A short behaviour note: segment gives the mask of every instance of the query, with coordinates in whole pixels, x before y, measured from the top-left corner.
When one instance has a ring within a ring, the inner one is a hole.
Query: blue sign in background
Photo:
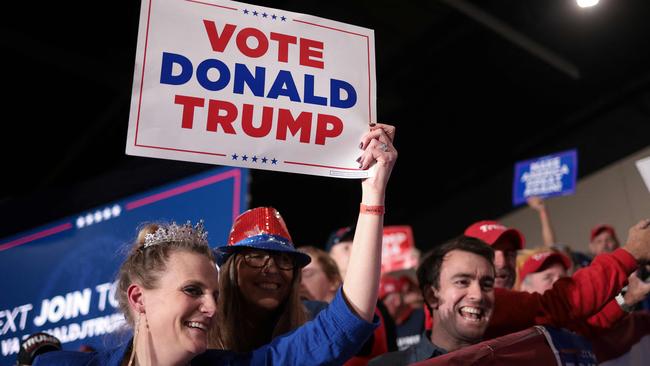
[[[204,218],[210,244],[214,247],[225,243],[234,218],[246,208],[247,170],[235,168],[213,170],[157,189],[102,206],[13,237],[0,240],[0,266],[2,273],[0,288],[0,365],[14,365],[19,343],[26,336],[38,331],[48,331],[61,339],[65,350],[76,350],[83,344],[100,349],[116,342],[115,332],[120,324],[113,283],[118,269],[137,233],[138,226],[145,222],[159,221],[194,222]]]
[[[568,195],[575,193],[578,166],[577,153],[576,149],[558,153],[516,163],[514,172],[513,191],[513,204],[516,206],[526,202],[527,198],[532,196],[545,197]]]

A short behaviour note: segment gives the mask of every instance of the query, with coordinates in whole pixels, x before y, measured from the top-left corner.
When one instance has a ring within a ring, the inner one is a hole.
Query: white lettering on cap
[[[544,260],[544,259],[552,254],[553,253],[547,252],[543,253],[537,253],[532,256],[535,261],[540,261]]]
[[[505,226],[497,224],[484,224],[486,225],[481,225],[479,228],[483,233],[494,230],[507,230],[507,228]]]

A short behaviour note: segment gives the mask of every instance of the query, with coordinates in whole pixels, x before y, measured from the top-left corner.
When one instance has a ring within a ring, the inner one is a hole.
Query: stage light
[[[598,4],[599,2],[599,0],[576,0],[578,6],[583,7],[581,8],[592,7]]]

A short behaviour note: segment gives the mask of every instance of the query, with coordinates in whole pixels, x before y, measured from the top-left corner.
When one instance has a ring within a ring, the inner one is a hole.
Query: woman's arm
[[[191,364],[196,365],[235,364],[313,365],[318,364],[342,364],[356,354],[377,326],[377,322],[372,322],[377,299],[383,227],[383,215],[360,213],[354,240],[348,269],[343,287],[328,307],[319,313],[315,319],[284,335],[274,338],[271,343],[263,346],[250,353],[238,354],[229,351],[209,350],[195,358]],[[364,151],[359,161],[362,168],[366,169],[374,163],[378,167],[374,177],[366,179],[362,184],[363,195],[362,204],[373,206],[383,205],[386,185],[397,155],[392,143],[395,128],[387,125],[376,125],[364,137],[361,147]]]
[[[357,224],[347,271],[343,286],[345,298],[352,309],[364,320],[371,321],[373,317],[377,299],[381,260],[381,254],[383,227],[383,214],[386,186],[397,156],[397,152],[392,144],[395,134],[395,127],[377,123],[363,138],[360,147],[364,151],[359,160],[360,168],[367,169],[376,164],[376,171],[373,177],[364,179],[362,183],[362,196],[360,212]]]

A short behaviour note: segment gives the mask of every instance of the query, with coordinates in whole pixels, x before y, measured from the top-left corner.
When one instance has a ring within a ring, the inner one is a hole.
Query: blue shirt
[[[340,365],[356,354],[366,340],[378,325],[378,317],[374,319],[373,323],[369,323],[354,314],[343,298],[340,288],[332,303],[313,320],[290,332],[276,338],[270,343],[248,353],[239,353],[221,350],[208,350],[191,361],[192,366],[215,365]],[[128,343],[117,348],[99,352],[87,353],[64,351],[46,353],[36,358],[34,366],[120,366],[130,346]]]

